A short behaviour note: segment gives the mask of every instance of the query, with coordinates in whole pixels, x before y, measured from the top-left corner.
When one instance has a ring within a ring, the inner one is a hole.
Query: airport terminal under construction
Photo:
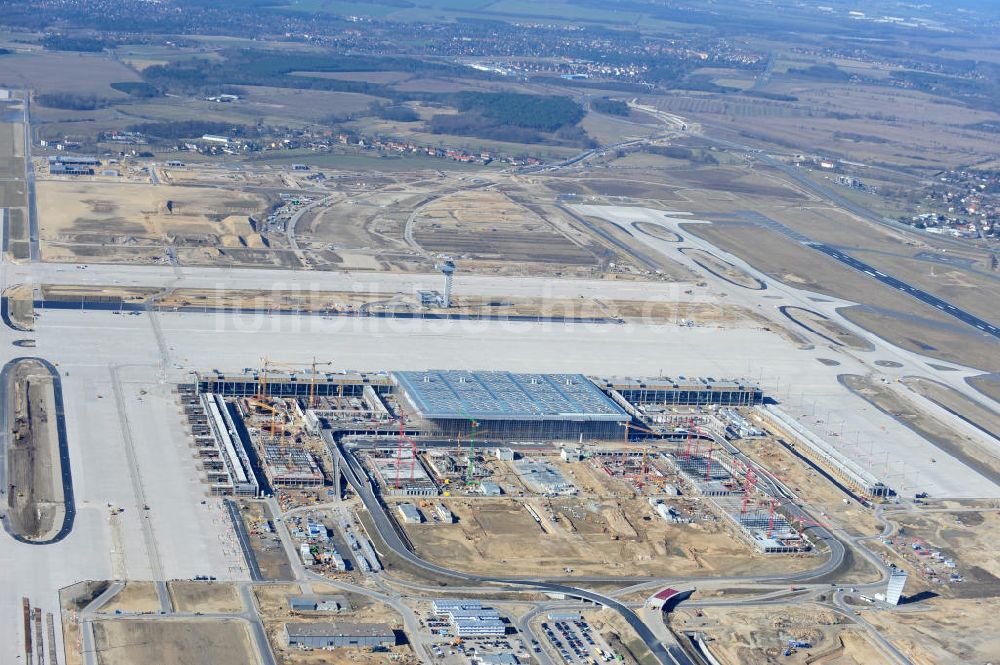
[[[195,383],[178,386],[199,459],[213,494],[252,496],[322,487],[340,497],[347,488],[343,465],[352,465],[370,478],[370,488],[389,516],[398,517],[391,504],[403,497],[420,497],[437,522],[448,507],[426,503],[432,497],[575,497],[579,492],[571,465],[582,462],[648,498],[650,515],[672,525],[694,521],[680,497],[700,497],[701,520],[708,514],[738,539],[760,553],[809,552],[815,545],[807,530],[818,524],[794,505],[792,491],[741,452],[739,440],[768,438],[795,451],[815,470],[837,481],[845,492],[866,503],[891,491],[870,472],[837,453],[831,445],[788,417],[751,382],[705,378],[609,378],[570,374],[543,374],[436,370],[368,373],[326,373],[313,370],[279,371],[266,363],[264,369],[233,374],[214,371],[197,374]],[[403,521],[419,524],[423,517],[413,504],[400,504],[412,513]],[[527,511],[544,530],[545,516],[526,502]]]

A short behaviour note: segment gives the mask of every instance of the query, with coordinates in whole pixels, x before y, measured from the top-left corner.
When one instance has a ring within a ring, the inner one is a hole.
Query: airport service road
[[[242,269],[195,267],[88,265],[84,270],[73,264],[39,263],[30,265],[7,264],[3,266],[5,285],[18,283],[104,285],[213,289],[248,289],[318,291],[349,291],[393,294],[398,293],[414,294],[417,289],[443,289],[443,277],[437,273],[420,274]],[[581,280],[541,277],[504,277],[460,273],[456,273],[454,289],[456,295],[562,298],[597,297],[604,299],[674,301],[708,301],[709,297],[688,283],[623,280]],[[694,294],[684,294],[688,289],[694,289]]]

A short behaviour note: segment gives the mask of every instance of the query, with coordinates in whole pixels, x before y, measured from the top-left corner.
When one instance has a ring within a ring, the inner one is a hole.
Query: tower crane
[[[308,396],[310,407],[314,407],[316,400],[316,384],[318,376],[317,367],[329,367],[333,365],[332,361],[317,362],[315,356],[311,362],[294,362],[274,361],[262,356],[261,361],[262,365],[258,380],[257,398],[262,400],[268,398],[268,375],[276,371],[286,371],[290,373],[295,373],[301,368],[311,368]]]

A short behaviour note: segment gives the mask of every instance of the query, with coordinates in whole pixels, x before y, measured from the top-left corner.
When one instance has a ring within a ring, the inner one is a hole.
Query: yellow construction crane
[[[317,367],[328,367],[333,365],[333,361],[318,362],[315,357],[309,363],[286,362],[274,361],[262,356],[262,365],[258,380],[257,398],[262,400],[268,398],[268,374],[278,371],[293,373],[304,367],[311,369],[308,398],[310,407],[315,406],[316,396],[316,384],[318,377]]]
[[[246,398],[246,403],[250,406],[271,413],[271,420],[270,429],[272,436],[279,436],[278,432],[283,440],[285,431],[283,420],[280,409],[265,401],[254,398]]]

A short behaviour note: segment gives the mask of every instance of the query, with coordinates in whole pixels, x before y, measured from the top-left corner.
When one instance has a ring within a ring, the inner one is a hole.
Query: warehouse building
[[[398,505],[398,510],[404,522],[411,524],[418,524],[423,521],[421,512],[419,510],[414,504],[408,503],[402,503]]]
[[[339,612],[349,610],[351,607],[345,596],[337,595],[331,595],[327,596],[293,596],[288,599],[289,609],[294,612]]]
[[[387,624],[375,623],[368,624],[348,623],[316,622],[318,623],[285,623],[284,630],[289,646],[317,649],[341,647],[373,647],[380,646],[387,647],[396,645],[396,637],[394,632]]]
[[[462,435],[484,440],[504,440],[531,438],[574,440],[581,436],[597,439],[621,439],[622,426],[630,420],[630,416],[583,374],[517,374],[508,372],[430,371],[394,372],[391,376],[400,393],[400,397],[421,420],[430,434],[449,437]]]

